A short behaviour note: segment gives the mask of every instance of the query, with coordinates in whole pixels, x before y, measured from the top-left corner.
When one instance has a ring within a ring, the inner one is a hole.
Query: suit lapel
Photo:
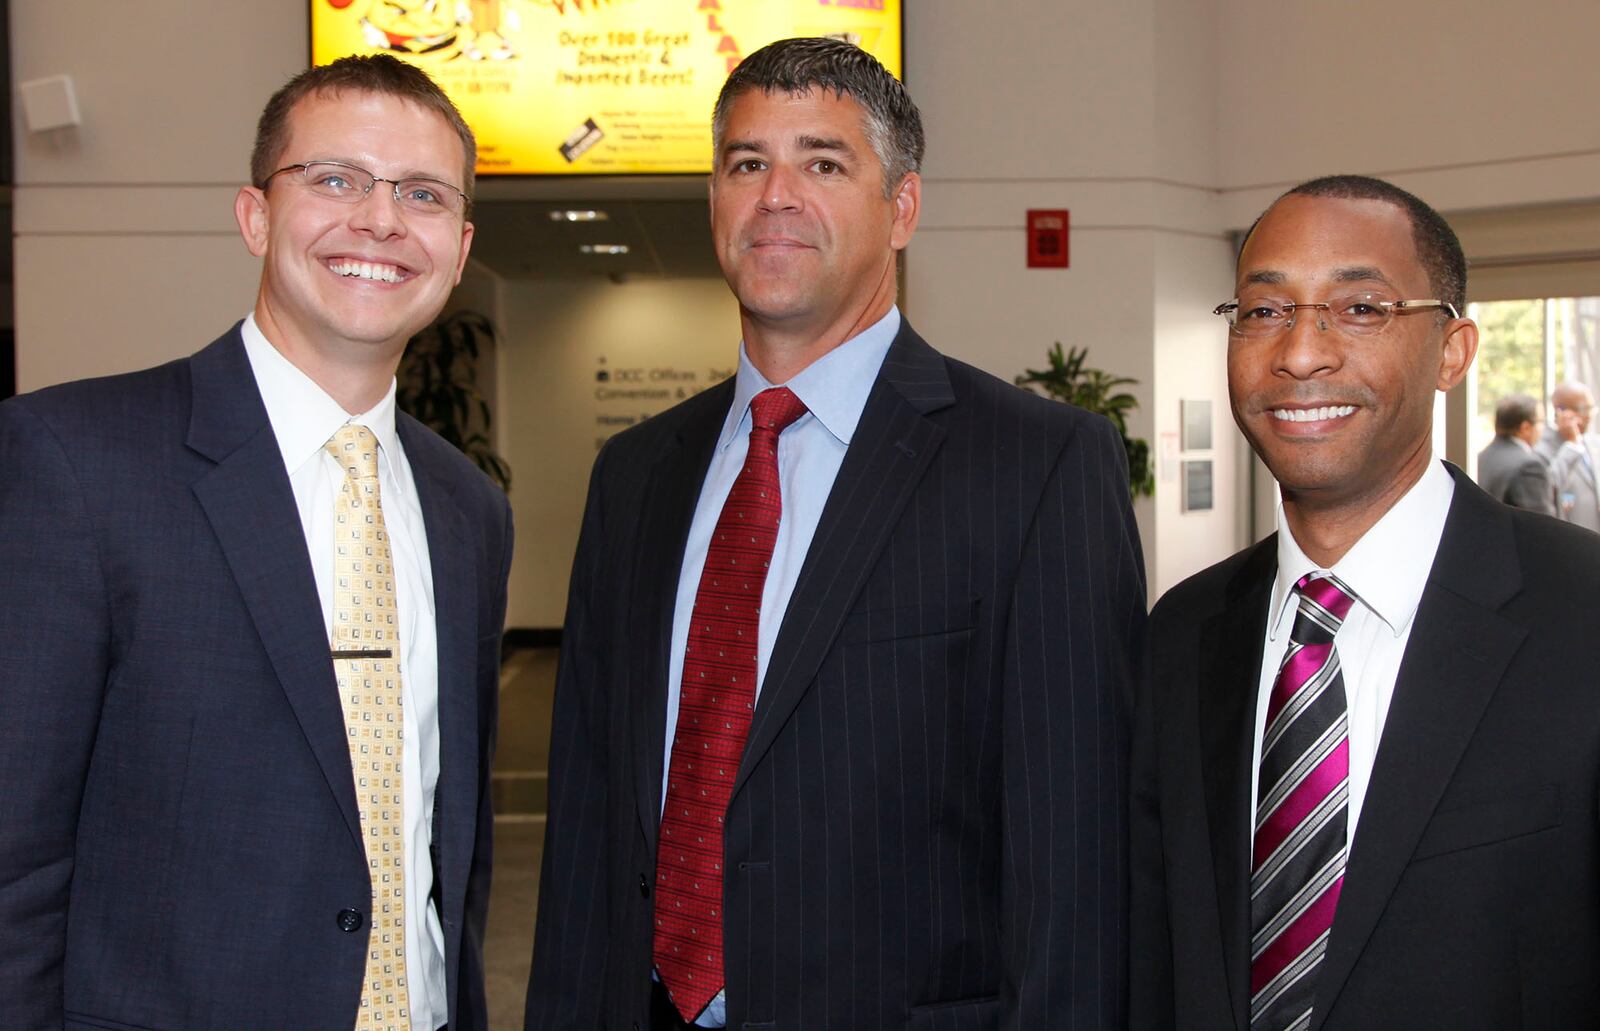
[[[636,565],[638,573],[628,625],[643,628],[642,645],[618,660],[635,664],[626,680],[634,694],[629,705],[639,823],[653,852],[659,828],[662,781],[665,757],[666,709],[671,637],[684,551],[702,485],[733,396],[734,380],[730,379],[702,395],[705,403],[667,440],[644,491]]]
[[[788,605],[762,683],[743,758],[733,792],[737,793],[807,690],[897,522],[898,515],[942,443],[945,430],[925,415],[955,402],[943,359],[903,321],[870,393],[861,418],[832,487]]]
[[[1525,631],[1499,616],[1497,610],[1521,588],[1510,514],[1452,467],[1456,485],[1445,529],[1403,658],[1355,836],[1318,990],[1313,1027],[1323,1025],[1383,912],[1474,731]]]
[[[424,521],[433,588],[437,658],[437,708],[439,728],[439,771],[435,794],[436,825],[431,830],[437,858],[435,874],[439,879],[448,957],[457,954],[461,921],[444,917],[462,912],[474,841],[484,742],[480,740],[477,648],[480,559],[471,546],[463,513],[453,499],[453,485],[428,458],[436,442],[422,439],[423,428],[403,414],[397,416],[397,431],[411,468]]]
[[[362,841],[343,718],[320,601],[292,489],[237,328],[190,359],[193,402],[187,445],[217,464],[192,487],[215,533],[269,659],[358,847]]]
[[[1249,859],[1252,835],[1251,798],[1253,734],[1266,623],[1276,562],[1276,535],[1257,544],[1227,586],[1225,606],[1202,626],[1197,639],[1201,653],[1195,657],[1201,688],[1198,706],[1202,774],[1225,973],[1237,1027],[1248,1027],[1250,966]]]

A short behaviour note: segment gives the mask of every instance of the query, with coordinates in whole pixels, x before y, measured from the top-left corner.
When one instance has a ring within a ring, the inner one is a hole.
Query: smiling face
[[[906,245],[917,223],[921,178],[910,172],[886,198],[881,165],[866,137],[862,109],[853,98],[818,89],[795,95],[749,90],[732,101],[711,184],[711,218],[714,242],[726,280],[741,303],[747,347],[757,351],[765,337],[778,336],[823,350],[842,342],[885,315],[895,297],[895,253]]]
[[[369,196],[351,204],[312,193],[298,173],[288,172],[271,179],[265,190],[243,187],[236,201],[236,215],[250,253],[265,260],[254,317],[265,335],[289,359],[321,383],[319,372],[333,366],[388,364],[390,375],[407,339],[434,319],[460,278],[474,229],[457,214],[422,214],[400,208],[389,183],[376,183]],[[438,114],[391,95],[363,92],[306,95],[292,110],[281,165],[319,160],[342,161],[385,178],[423,176],[458,185],[465,153],[455,130]]]
[[[1256,339],[1229,333],[1227,372],[1235,421],[1281,485],[1286,508],[1358,508],[1377,518],[1420,478],[1430,460],[1434,392],[1448,389],[1461,380],[1476,350],[1476,330],[1468,319],[1442,321],[1435,310],[1396,315],[1382,332],[1365,336],[1346,336],[1319,310],[1298,311],[1292,329]],[[1416,250],[1409,220],[1403,209],[1382,201],[1291,195],[1279,200],[1260,222],[1241,253],[1237,284],[1241,312],[1254,301],[1314,303],[1361,292],[1390,300],[1434,298]]]

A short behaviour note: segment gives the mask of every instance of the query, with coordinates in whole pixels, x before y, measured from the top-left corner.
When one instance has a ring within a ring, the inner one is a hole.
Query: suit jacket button
[[[644,874],[639,874],[639,891],[642,898],[648,899],[650,894],[647,880]]]
[[[337,915],[336,919],[338,927],[345,932],[355,932],[363,926],[363,916],[359,911],[352,909],[343,909]]]

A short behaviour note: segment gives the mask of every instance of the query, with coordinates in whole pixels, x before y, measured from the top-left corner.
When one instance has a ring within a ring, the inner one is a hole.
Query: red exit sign
[[[1069,268],[1069,211],[1065,209],[1029,209],[1027,213],[1027,268]]]

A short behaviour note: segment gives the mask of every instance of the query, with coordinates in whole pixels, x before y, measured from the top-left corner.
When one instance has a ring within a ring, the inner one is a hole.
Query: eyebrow
[[[799,135],[795,140],[797,148],[804,151],[832,151],[851,156],[855,152],[844,139],[805,135]],[[771,146],[764,141],[747,139],[728,140],[723,147],[723,154],[744,153],[761,153]]]
[[[1338,283],[1351,283],[1373,281],[1392,287],[1392,282],[1378,268],[1371,266],[1350,266],[1336,269],[1331,276],[1332,281]],[[1285,285],[1288,281],[1286,274],[1275,270],[1253,270],[1244,277],[1243,283],[1251,285]]]
[[[1354,266],[1337,269],[1334,273],[1333,281],[1340,283],[1347,283],[1369,281],[1376,281],[1388,286],[1393,286],[1390,280],[1378,268],[1370,266]]]

